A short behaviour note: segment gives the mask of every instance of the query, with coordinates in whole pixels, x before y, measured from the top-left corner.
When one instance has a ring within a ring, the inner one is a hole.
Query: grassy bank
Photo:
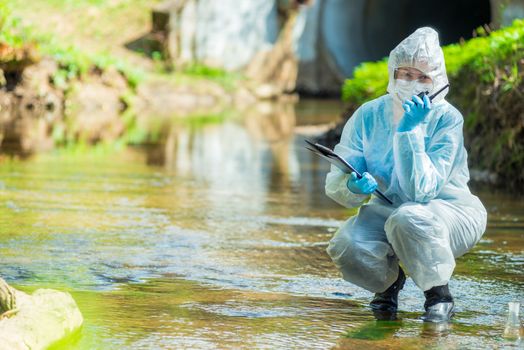
[[[0,44],[6,49],[3,53],[10,51],[14,54],[7,55],[0,53],[0,68],[4,70],[24,64],[24,59],[28,64],[44,57],[49,57],[55,60],[61,68],[53,78],[53,82],[59,87],[65,84],[67,80],[81,78],[94,70],[104,70],[110,67],[115,67],[127,78],[131,86],[135,86],[144,79],[145,71],[143,67],[135,65],[123,58],[106,51],[85,49],[80,43],[73,40],[64,40],[51,31],[43,31],[39,28],[24,22],[17,15],[14,9],[30,9],[35,12],[33,7],[23,6],[15,1],[0,2]]]
[[[524,187],[524,100],[524,20],[516,20],[512,26],[488,33],[481,29],[477,30],[479,36],[468,41],[443,47],[451,89],[447,99],[464,114],[466,145],[468,149],[470,166],[482,170],[488,170],[497,174],[499,183],[508,188],[522,191]],[[349,103],[351,108],[355,108],[364,102],[385,94],[388,80],[387,59],[377,62],[365,62],[355,69],[353,78],[346,81],[343,87],[343,99]]]
[[[159,52],[148,53],[127,48],[127,44],[145,36],[150,30],[151,7],[159,1],[139,0],[35,0],[29,7],[22,0],[7,0],[0,3],[0,95],[9,95],[9,106],[17,110],[9,114],[10,109],[4,108],[12,123],[16,123],[14,115],[20,108],[14,104],[21,102],[17,96],[31,96],[31,108],[39,103],[45,105],[48,94],[55,96],[54,101],[63,113],[60,117],[46,119],[39,116],[32,118],[49,120],[48,132],[42,131],[42,139],[48,136],[53,139],[54,145],[63,147],[106,142],[98,137],[97,132],[104,133],[113,124],[118,135],[117,143],[136,142],[141,137],[146,138],[145,131],[136,132],[135,123],[138,109],[143,114],[143,110],[136,106],[154,106],[146,113],[185,113],[192,117],[194,113],[203,114],[197,102],[199,96],[215,98],[216,106],[225,101],[236,87],[241,77],[221,70],[195,64],[176,71],[163,61]],[[187,95],[192,97],[193,107],[177,108],[174,103],[167,107],[162,101],[176,99],[177,95]],[[83,114],[79,117],[77,112],[97,106],[96,118]],[[27,69],[42,65],[46,70],[51,60],[51,73]],[[39,81],[37,89],[23,82],[34,78]],[[103,111],[119,109],[120,115],[104,116]],[[23,72],[27,72],[31,79],[23,79]],[[118,102],[113,98],[102,98],[118,94]],[[5,131],[0,128],[0,142]],[[89,124],[94,118],[97,125]],[[111,133],[110,142],[116,141]]]
[[[146,53],[137,48],[131,49],[132,43],[144,37],[150,30],[151,8],[161,0],[34,0],[29,7],[24,0],[7,0],[0,3],[0,42],[14,48],[31,47],[33,55],[51,57],[60,63],[61,71],[56,78],[56,84],[62,84],[65,80],[83,76],[93,70],[104,70],[112,66],[125,75],[132,87],[146,80],[165,80],[177,85],[194,86],[210,81],[218,84],[228,90],[233,89],[242,77],[225,71],[196,64],[174,71],[162,61],[161,52]],[[4,66],[8,63],[0,57],[0,65]]]

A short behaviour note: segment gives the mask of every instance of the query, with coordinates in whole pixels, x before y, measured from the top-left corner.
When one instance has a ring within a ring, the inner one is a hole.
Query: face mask
[[[410,98],[414,95],[416,95],[422,92],[427,92],[425,91],[431,92],[432,88],[433,88],[432,84],[423,84],[417,81],[418,80],[408,81],[400,79],[395,80],[394,92],[397,98],[402,102]]]

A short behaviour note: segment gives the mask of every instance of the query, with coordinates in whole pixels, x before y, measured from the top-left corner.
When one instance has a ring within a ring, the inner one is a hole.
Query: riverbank
[[[136,117],[144,115],[169,117],[214,116],[232,108],[243,110],[261,99],[276,99],[280,98],[263,86],[248,86],[240,75],[197,65],[187,66],[183,71],[173,72],[160,61],[143,53],[126,49],[124,42],[146,30],[144,10],[149,20],[149,4],[144,1],[138,2],[135,9],[123,2],[93,4],[89,2],[69,3],[64,7],[49,1],[40,2],[36,6],[46,14],[56,9],[58,15],[43,19],[17,6],[17,13],[26,16],[23,22],[10,11],[18,1],[0,4],[0,143],[3,153],[26,156],[55,147],[80,143],[94,144],[124,139],[137,122]],[[108,25],[113,15],[117,25],[127,17],[134,23],[124,33],[118,32],[116,24]],[[81,16],[86,10],[88,19],[102,16],[100,21],[107,24],[103,33],[98,31],[95,25]],[[58,11],[70,10],[71,22],[65,21],[67,14]],[[47,32],[41,31],[46,25],[53,27]],[[95,38],[104,36],[103,45]],[[287,100],[296,98],[292,96],[283,96]],[[63,33],[58,34],[61,24]],[[84,23],[87,28],[78,28]]]

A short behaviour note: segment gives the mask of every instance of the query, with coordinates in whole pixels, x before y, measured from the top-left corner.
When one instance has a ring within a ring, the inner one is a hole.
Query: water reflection
[[[444,337],[450,334],[451,334],[452,328],[453,328],[453,324],[448,322],[437,323],[425,322],[422,327],[421,336],[422,338],[427,337],[431,338],[440,337]]]
[[[174,123],[170,120],[159,121],[163,124],[155,138],[155,143],[143,147],[148,164],[161,166],[181,176],[191,176],[197,179],[203,178],[215,186],[222,188],[265,190],[270,186],[288,187],[298,183],[300,176],[300,169],[294,143],[296,120],[295,105],[290,103],[277,104],[269,102],[260,102],[241,112],[245,116],[239,120],[228,120],[219,124],[196,125],[178,120]]]
[[[55,92],[35,92],[27,91],[19,96],[15,94],[11,96],[5,93],[0,93],[0,130],[0,152],[11,156],[26,157],[32,154],[36,151],[41,151],[50,150],[53,146],[53,142],[52,132],[53,126],[58,127],[62,127],[62,111],[60,98]]]
[[[145,118],[143,127],[150,131],[149,143],[104,156],[82,155],[45,155],[28,162],[11,162],[0,165],[0,273],[11,282],[26,288],[55,287],[72,291],[86,319],[86,325],[75,347],[82,349],[111,348],[294,348],[325,349],[336,345],[347,348],[426,348],[441,342],[445,348],[494,348],[502,344],[498,337],[503,331],[507,301],[522,299],[524,248],[524,203],[508,195],[480,193],[491,213],[488,231],[473,253],[458,260],[455,278],[449,283],[457,300],[457,317],[449,330],[430,329],[421,322],[423,295],[409,279],[400,297],[399,321],[377,323],[367,305],[371,294],[341,280],[325,251],[326,243],[336,229],[351,213],[325,197],[322,184],[328,166],[300,147],[303,136],[296,134],[297,127],[312,123],[311,115],[304,116],[300,106],[260,104],[242,112],[241,116],[215,120],[211,123]]]
[[[348,332],[347,337],[352,339],[373,340],[381,340],[385,339],[390,338],[398,331],[402,328],[402,320],[377,320],[375,321],[368,322],[355,329]]]

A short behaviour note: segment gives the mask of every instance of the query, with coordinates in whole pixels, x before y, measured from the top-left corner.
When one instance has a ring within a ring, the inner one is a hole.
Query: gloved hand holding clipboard
[[[336,166],[345,173],[349,173],[354,172],[359,179],[363,176],[356,169],[345,160],[337,154],[330,149],[322,145],[317,143],[313,143],[307,140],[304,141],[311,147],[305,147],[309,150],[328,161],[332,164]],[[386,197],[378,188],[375,192],[380,198],[384,200],[390,204],[394,203]]]

